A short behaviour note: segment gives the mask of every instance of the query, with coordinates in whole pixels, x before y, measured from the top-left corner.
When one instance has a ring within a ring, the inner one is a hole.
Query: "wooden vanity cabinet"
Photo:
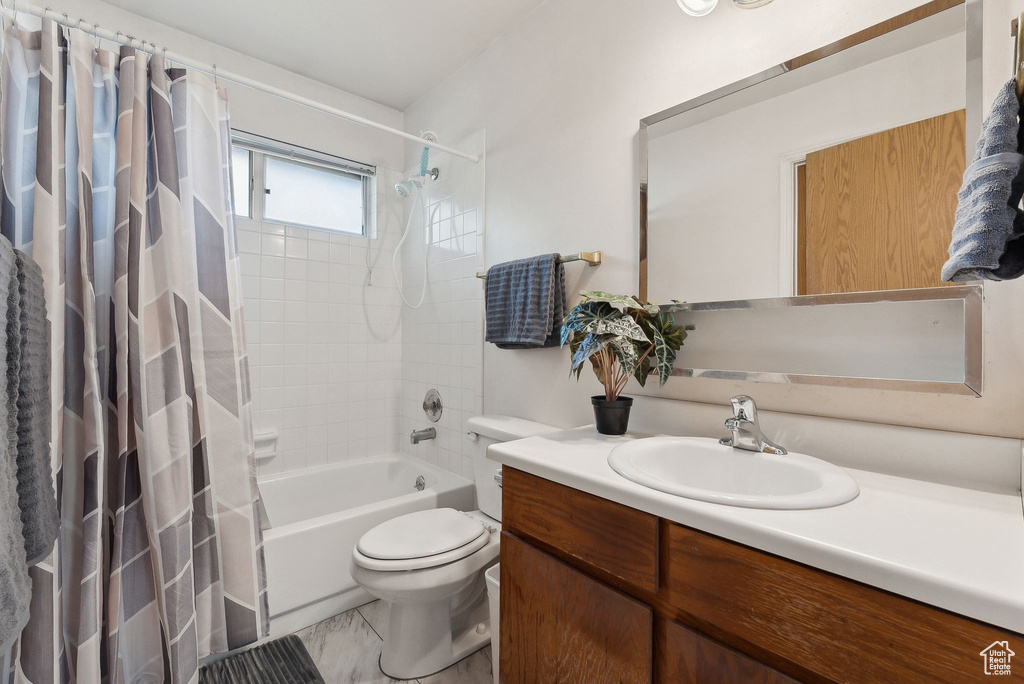
[[[500,677],[507,684],[635,682],[779,684],[786,682],[955,682],[985,679],[980,651],[995,641],[1009,640],[1011,648],[1024,654],[1024,637],[682,526],[505,466],[501,558]],[[1024,673],[1024,661],[1012,676],[1000,678],[1018,682]]]
[[[500,572],[502,611],[500,638],[502,680],[508,682],[616,682],[639,684],[651,681],[653,630],[653,612],[650,607],[596,580],[513,536],[503,533]]]

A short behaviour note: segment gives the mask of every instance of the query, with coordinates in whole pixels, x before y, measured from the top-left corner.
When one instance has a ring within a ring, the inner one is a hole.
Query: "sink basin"
[[[767,509],[809,509],[836,506],[852,500],[860,493],[856,481],[842,468],[804,454],[793,453],[777,455],[747,451],[721,445],[714,439],[664,436],[642,439],[622,444],[614,448],[608,458],[609,465],[620,475],[638,484],[663,492],[691,499],[734,506]]]

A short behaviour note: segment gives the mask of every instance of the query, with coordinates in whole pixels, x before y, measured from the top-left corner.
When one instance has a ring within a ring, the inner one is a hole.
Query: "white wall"
[[[236,218],[242,274],[247,337],[253,393],[253,416],[255,433],[278,432],[276,456],[258,463],[259,474],[263,475],[398,451],[402,351],[401,312],[396,283],[392,276],[390,258],[401,232],[403,209],[392,187],[401,174],[379,167],[371,214],[376,222],[370,238]]]
[[[813,49],[923,3],[919,0],[861,0],[854,2],[781,0],[756,11],[741,11],[727,1],[705,19],[688,18],[670,0],[550,0],[405,113],[407,130],[435,129],[443,139],[456,139],[485,126],[488,132],[486,253],[488,264],[548,251],[604,250],[606,263],[596,270],[570,264],[570,289],[590,288],[632,293],[637,283],[637,136],[638,119]],[[987,289],[985,313],[986,396],[974,398],[835,388],[774,385],[712,380],[672,379],[665,394],[679,398],[720,404],[739,392],[751,393],[763,407],[801,413],[1014,437],[1024,436],[1024,315],[1024,285],[998,282]],[[588,396],[600,390],[590,373],[578,386],[568,379],[568,358],[564,350],[504,351],[486,345],[484,403],[486,412],[508,413],[563,426],[592,421]],[[1009,76],[1012,46],[1007,27],[1014,11],[1024,10],[1023,0],[986,0],[986,103]]]

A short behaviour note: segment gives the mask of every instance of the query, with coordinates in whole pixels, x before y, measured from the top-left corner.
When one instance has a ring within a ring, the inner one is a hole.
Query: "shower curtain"
[[[248,367],[241,309],[240,279],[229,190],[230,130],[225,93],[204,75],[166,66],[161,58],[123,47],[119,54],[98,48],[92,35],[43,20],[41,31],[28,31],[5,18],[0,76],[0,141],[2,185],[0,231],[42,266],[52,335],[51,446],[62,532],[51,555],[32,570],[31,619],[11,654],[8,676],[15,683],[196,682],[199,658],[248,644],[267,634],[269,621],[255,478]]]

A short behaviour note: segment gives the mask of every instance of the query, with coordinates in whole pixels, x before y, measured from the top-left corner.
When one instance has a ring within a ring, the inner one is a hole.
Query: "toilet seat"
[[[363,535],[353,551],[353,559],[356,564],[369,570],[388,571],[401,571],[431,568],[465,558],[483,547],[490,538],[490,531],[478,520],[464,513],[447,508],[420,511],[400,516],[380,524]]]

